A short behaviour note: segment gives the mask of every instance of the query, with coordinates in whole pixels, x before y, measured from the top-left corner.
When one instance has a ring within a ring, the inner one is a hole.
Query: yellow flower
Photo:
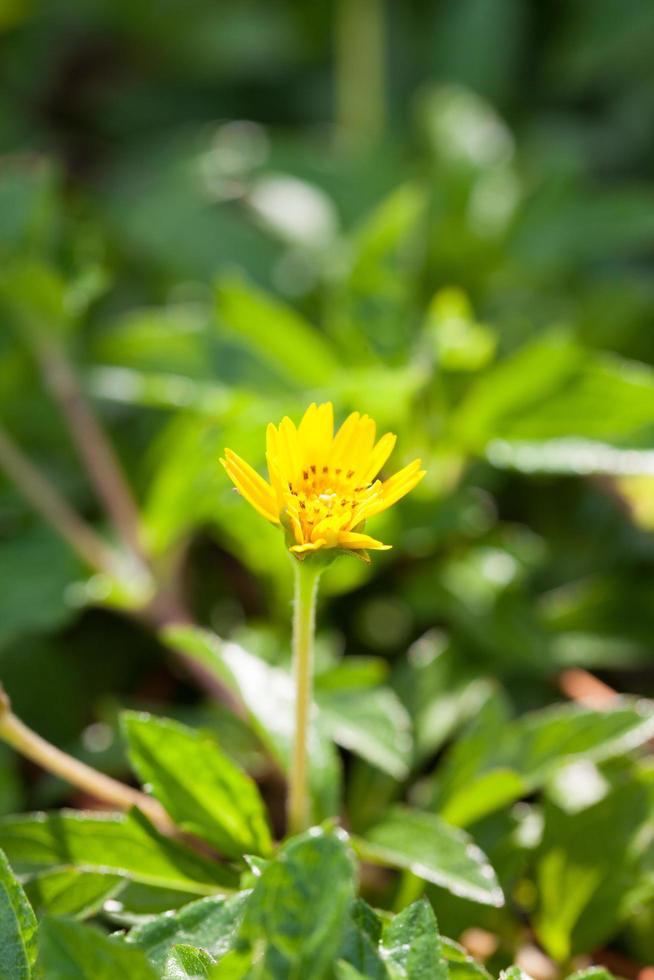
[[[319,406],[312,404],[305,413],[298,427],[286,416],[277,427],[271,424],[267,428],[267,459],[269,483],[233,451],[227,449],[221,462],[238,490],[261,515],[274,524],[284,526],[292,543],[289,550],[299,557],[323,549],[340,549],[357,552],[364,558],[366,549],[385,550],[391,547],[361,532],[365,521],[388,508],[413,489],[425,475],[417,459],[383,482],[376,478],[394,448],[396,436],[388,432],[375,443],[376,424],[366,415],[353,412],[334,435],[333,428],[333,406],[329,402]]]

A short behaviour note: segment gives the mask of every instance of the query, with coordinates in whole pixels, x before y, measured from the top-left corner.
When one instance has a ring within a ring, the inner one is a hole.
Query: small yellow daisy
[[[288,548],[299,558],[322,549],[339,549],[356,552],[364,558],[366,550],[385,550],[391,547],[361,532],[365,521],[390,507],[415,487],[425,475],[418,458],[385,481],[376,478],[394,448],[397,436],[388,432],[375,443],[376,425],[372,419],[357,412],[350,414],[337,432],[333,432],[333,405],[328,402],[318,406],[314,403],[307,409],[298,427],[286,416],[277,427],[270,423],[267,429],[267,463],[270,482],[266,482],[250,465],[228,448],[221,462],[237,489],[259,513],[273,524],[284,526],[292,543]]]

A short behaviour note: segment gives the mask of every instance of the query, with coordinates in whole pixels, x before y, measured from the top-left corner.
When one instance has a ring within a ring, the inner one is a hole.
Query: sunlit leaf
[[[272,843],[261,799],[255,783],[226,756],[210,733],[194,730],[173,721],[144,714],[124,713],[123,728],[127,739],[131,761],[142,782],[148,785],[179,827],[210,842],[223,854],[229,857],[239,857],[246,853],[268,853]]]
[[[17,873],[28,873],[50,868],[74,867],[112,876],[119,875],[145,884],[202,894],[233,890],[237,879],[228,869],[199,855],[180,844],[159,834],[139,811],[133,811],[128,816],[64,810],[60,812],[28,814],[0,819],[0,844]]]
[[[281,849],[278,856],[262,873],[247,904],[240,939],[257,951],[263,976],[275,975],[276,969],[287,975],[302,976],[303,980],[319,980],[338,949],[346,917],[354,892],[354,864],[344,832],[314,828],[301,836],[290,839]]]
[[[36,955],[36,938],[37,922],[33,911],[21,886],[14,876],[5,855],[0,850],[0,980],[29,980]]]
[[[454,894],[483,904],[501,906],[504,900],[494,872],[487,859],[467,834],[447,824],[436,815],[402,807],[395,807],[378,824],[366,831],[365,836],[356,838],[355,845],[358,853],[365,861],[409,870],[415,875],[449,890]]]

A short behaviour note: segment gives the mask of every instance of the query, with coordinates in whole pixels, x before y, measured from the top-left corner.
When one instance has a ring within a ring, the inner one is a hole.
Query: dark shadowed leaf
[[[94,928],[73,921],[62,919],[44,919],[39,934],[40,955],[39,964],[47,980],[116,980],[117,976],[133,980],[156,980],[157,976],[140,950],[128,946],[119,939],[109,937]]]
[[[381,937],[382,927],[381,921],[372,908],[363,899],[356,899],[353,903],[345,927],[342,942],[337,957],[341,965],[341,974],[347,975],[345,967],[349,967],[371,980],[389,980],[389,973],[379,951],[379,941]]]

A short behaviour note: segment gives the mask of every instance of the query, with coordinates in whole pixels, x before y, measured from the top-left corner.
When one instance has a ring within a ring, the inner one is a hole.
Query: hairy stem
[[[122,810],[136,806],[165,834],[175,833],[175,827],[163,808],[156,800],[96,770],[55,747],[24,724],[13,712],[5,692],[0,687],[0,738],[24,756],[43,768],[100,801]]]
[[[310,825],[308,752],[313,686],[313,655],[316,599],[321,569],[307,560],[295,563],[295,590],[293,628],[293,670],[295,685],[295,719],[289,783],[287,820],[289,833],[299,833]]]
[[[71,546],[76,553],[90,566],[113,576],[119,572],[122,563],[117,553],[75,512],[14,442],[0,425],[0,466],[34,508]]]

